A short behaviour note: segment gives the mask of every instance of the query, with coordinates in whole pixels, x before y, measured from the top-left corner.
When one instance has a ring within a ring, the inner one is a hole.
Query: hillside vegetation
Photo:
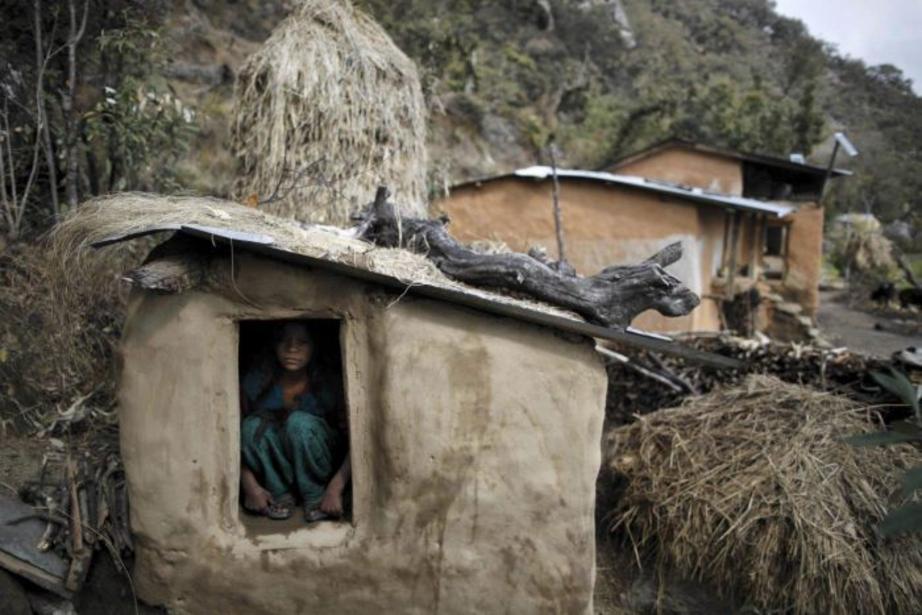
[[[373,14],[421,67],[432,106],[431,134],[434,186],[542,160],[542,149],[553,136],[567,165],[592,168],[663,138],[679,136],[747,150],[782,155],[801,151],[817,164],[827,164],[833,131],[845,130],[862,151],[859,159],[838,161],[856,171],[855,177],[838,185],[831,199],[833,211],[872,211],[887,221],[913,216],[918,227],[917,205],[922,186],[922,103],[898,69],[889,65],[872,67],[839,54],[834,46],[812,38],[800,21],[780,16],[769,0],[611,0],[477,2],[470,0],[360,0],[358,4]]]
[[[834,130],[846,130],[863,153],[858,159],[839,161],[857,172],[854,178],[836,183],[829,211],[871,211],[887,222],[900,218],[920,227],[917,203],[922,186],[922,102],[898,69],[889,65],[871,67],[837,53],[834,47],[811,37],[801,22],[780,16],[769,0],[356,0],[357,5],[372,15],[419,66],[429,110],[430,194],[436,195],[455,182],[545,160],[548,142],[556,142],[564,165],[595,169],[619,156],[673,135],[752,151],[778,154],[805,153],[815,164],[827,163]],[[89,18],[74,50],[76,82],[70,85],[68,42],[81,17],[79,0],[37,3],[22,11],[16,2],[0,0],[6,20],[0,27],[0,112],[5,142],[12,142],[4,174],[18,187],[21,219],[4,216],[0,233],[14,239],[43,232],[60,212],[95,194],[128,189],[229,194],[236,168],[228,146],[233,79],[244,61],[297,2],[290,0],[212,0],[136,2],[129,0],[88,0]],[[42,26],[45,71],[36,70],[35,24]],[[46,111],[36,115],[38,91]]]

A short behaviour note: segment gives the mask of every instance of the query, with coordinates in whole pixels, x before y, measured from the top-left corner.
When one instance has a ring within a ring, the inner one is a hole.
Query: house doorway
[[[352,480],[349,451],[350,437],[343,373],[340,319],[251,320],[239,322],[239,356],[241,463],[238,474],[240,519],[250,534],[284,533],[310,526],[351,521]]]

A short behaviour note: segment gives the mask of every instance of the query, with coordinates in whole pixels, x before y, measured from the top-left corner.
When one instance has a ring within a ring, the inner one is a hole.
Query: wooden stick
[[[558,252],[558,261],[562,263],[566,261],[565,252],[565,246],[562,221],[562,215],[559,200],[559,183],[557,173],[556,150],[556,144],[551,142],[549,149],[552,173],[553,188],[552,193],[553,209],[555,225],[555,230]]]
[[[685,390],[665,376],[638,364],[626,356],[608,349],[598,345],[597,344],[596,351],[605,356],[610,358],[624,365],[628,368],[646,377],[656,381],[677,393],[685,393]]]

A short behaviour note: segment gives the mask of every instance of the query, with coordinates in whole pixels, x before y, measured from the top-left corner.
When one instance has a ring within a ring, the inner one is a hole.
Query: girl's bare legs
[[[322,500],[319,507],[322,512],[335,517],[343,516],[343,505],[342,494],[351,474],[351,468],[349,456],[347,455],[342,465],[331,480],[326,489]]]
[[[246,509],[256,512],[265,513],[273,501],[270,493],[260,485],[255,475],[245,464],[241,464],[241,485],[244,495],[244,505]]]

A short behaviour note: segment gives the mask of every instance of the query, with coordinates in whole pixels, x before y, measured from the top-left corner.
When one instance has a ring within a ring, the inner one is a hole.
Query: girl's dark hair
[[[280,321],[273,326],[272,333],[272,345],[278,344],[283,339],[285,327],[289,325],[298,325],[303,327],[308,341],[313,348],[316,342],[316,337],[308,325],[304,321],[296,320],[289,320],[285,321]],[[274,348],[270,348],[270,349],[274,354]]]
[[[274,384],[282,374],[282,369],[276,356],[275,347],[283,339],[285,327],[290,324],[296,324],[304,327],[307,338],[312,349],[311,356],[307,366],[309,372],[313,371],[318,355],[318,350],[316,346],[316,337],[305,322],[296,320],[287,320],[276,323],[272,329],[271,340],[260,350],[260,357],[257,363],[259,370],[267,376],[264,380],[259,392],[254,401],[254,407],[259,407],[270,393]]]

